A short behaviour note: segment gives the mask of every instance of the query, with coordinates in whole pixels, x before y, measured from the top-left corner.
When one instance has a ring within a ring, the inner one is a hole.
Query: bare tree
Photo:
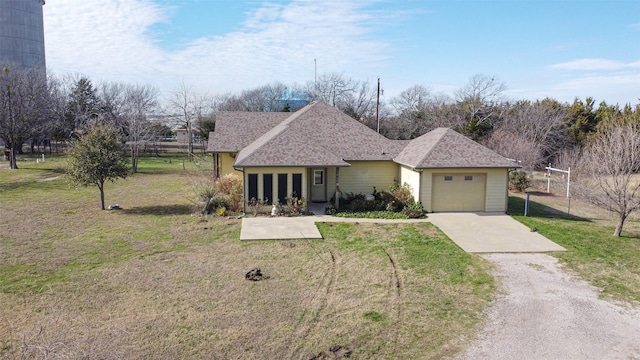
[[[410,139],[420,135],[420,129],[425,122],[429,109],[431,93],[429,89],[422,85],[415,85],[403,91],[399,95],[391,100],[391,104],[397,113],[399,124],[399,138],[404,139]]]
[[[549,159],[557,155],[559,151],[567,146],[569,141],[563,120],[567,112],[561,104],[554,100],[546,99],[533,103],[526,101],[521,101],[514,104],[505,104],[505,110],[501,120],[495,125],[495,129],[484,142],[485,145],[507,157],[520,160],[525,168],[533,170],[548,163]]]
[[[202,115],[203,111],[209,114],[210,107],[214,102],[209,95],[200,92],[191,86],[183,82],[175,91],[171,92],[167,102],[169,108],[167,111],[174,117],[177,124],[186,128],[188,140],[188,152],[190,161],[193,155],[193,126],[198,118]]]
[[[19,68],[11,69],[4,67],[0,76],[0,136],[9,150],[10,169],[17,169],[16,155],[20,152],[22,145],[26,140],[38,135],[42,132],[42,127],[48,115],[49,94],[46,75],[43,71],[35,70],[24,70]]]
[[[640,125],[636,124],[615,125],[606,131],[599,134],[587,145],[580,163],[577,169],[581,175],[573,188],[574,196],[600,207],[618,214],[618,221],[613,236],[620,236],[625,221],[630,214],[640,208],[640,181],[634,178],[634,174],[640,167]]]
[[[131,159],[131,168],[133,173],[137,172],[139,153],[142,146],[154,136],[153,129],[147,115],[157,108],[158,89],[149,86],[135,85],[130,85],[125,87],[124,96],[123,126],[129,143]]]
[[[458,107],[465,119],[465,124],[461,131],[476,140],[487,134],[492,127],[494,122],[500,117],[501,104],[503,99],[503,93],[506,89],[506,85],[494,77],[478,74],[471,77],[468,84],[455,92]]]
[[[344,94],[338,101],[337,107],[346,114],[370,127],[374,129],[378,126],[375,123],[375,115],[377,90],[372,87],[368,81],[361,81],[356,84],[354,91]]]

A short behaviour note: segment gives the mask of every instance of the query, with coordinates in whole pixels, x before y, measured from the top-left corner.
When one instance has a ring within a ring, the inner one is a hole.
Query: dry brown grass
[[[83,358],[126,359],[149,358],[274,359],[278,358],[309,359],[338,345],[352,352],[351,358],[436,358],[454,354],[472,334],[485,304],[489,301],[494,288],[481,259],[463,253],[430,224],[403,225],[321,224],[325,241],[261,242],[239,242],[240,220],[223,218],[203,219],[190,215],[189,183],[198,173],[195,169],[183,171],[181,163],[163,164],[164,171],[146,173],[141,162],[142,173],[107,188],[107,203],[120,203],[122,211],[99,211],[97,189],[70,189],[63,178],[39,183],[34,180],[52,177],[46,168],[20,170],[0,179],[1,246],[0,261],[0,358]],[[258,266],[270,279],[257,282],[246,281],[243,274]],[[430,257],[421,258],[420,251]]]

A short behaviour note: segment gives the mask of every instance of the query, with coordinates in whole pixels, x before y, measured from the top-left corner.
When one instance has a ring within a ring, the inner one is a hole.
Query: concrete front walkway
[[[315,224],[317,222],[341,222],[364,223],[393,223],[398,224],[405,223],[428,222],[429,219],[390,220],[380,219],[350,218],[342,218],[325,215],[316,215],[312,216],[286,217],[245,217],[242,219],[240,240],[269,240],[292,239],[323,239]]]
[[[242,240],[266,240],[289,239],[323,239],[315,224],[316,216],[300,216],[298,217],[244,217],[242,220],[240,238]]]
[[[567,250],[536,232],[532,232],[529,228],[507,215],[500,213],[436,213],[429,216],[430,221],[439,228],[453,241],[464,250],[471,253],[514,253],[565,251]]]

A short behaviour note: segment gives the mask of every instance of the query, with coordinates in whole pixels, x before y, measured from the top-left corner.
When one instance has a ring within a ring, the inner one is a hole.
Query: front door
[[[312,169],[312,174],[311,179],[312,177],[311,190],[311,202],[327,202],[326,193],[326,169],[322,168],[323,169]]]

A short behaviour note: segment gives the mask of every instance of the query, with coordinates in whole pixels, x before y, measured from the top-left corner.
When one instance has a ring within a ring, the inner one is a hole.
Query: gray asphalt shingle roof
[[[216,130],[209,135],[208,152],[238,152],[234,166],[239,167],[276,166],[350,166],[349,161],[368,161],[383,160],[392,161],[414,168],[493,167],[514,168],[518,165],[485,147],[448,128],[439,128],[410,141],[390,140],[335,108],[323,102],[315,102],[293,113],[220,112],[216,119]]]
[[[290,116],[292,113],[276,112],[221,112],[216,115],[216,122],[215,131],[210,132],[207,150],[209,152],[238,152],[253,142],[258,138]]]
[[[448,128],[437,128],[411,141],[394,160],[395,162],[418,169],[431,168],[460,168],[479,167],[510,168],[521,167],[514,162],[498,154],[492,150]]]
[[[381,135],[335,108],[323,102],[315,102],[295,113],[259,138],[241,151],[236,159],[235,167],[264,166],[349,166],[348,161],[365,160],[390,160],[400,152],[402,146],[395,142]]]

